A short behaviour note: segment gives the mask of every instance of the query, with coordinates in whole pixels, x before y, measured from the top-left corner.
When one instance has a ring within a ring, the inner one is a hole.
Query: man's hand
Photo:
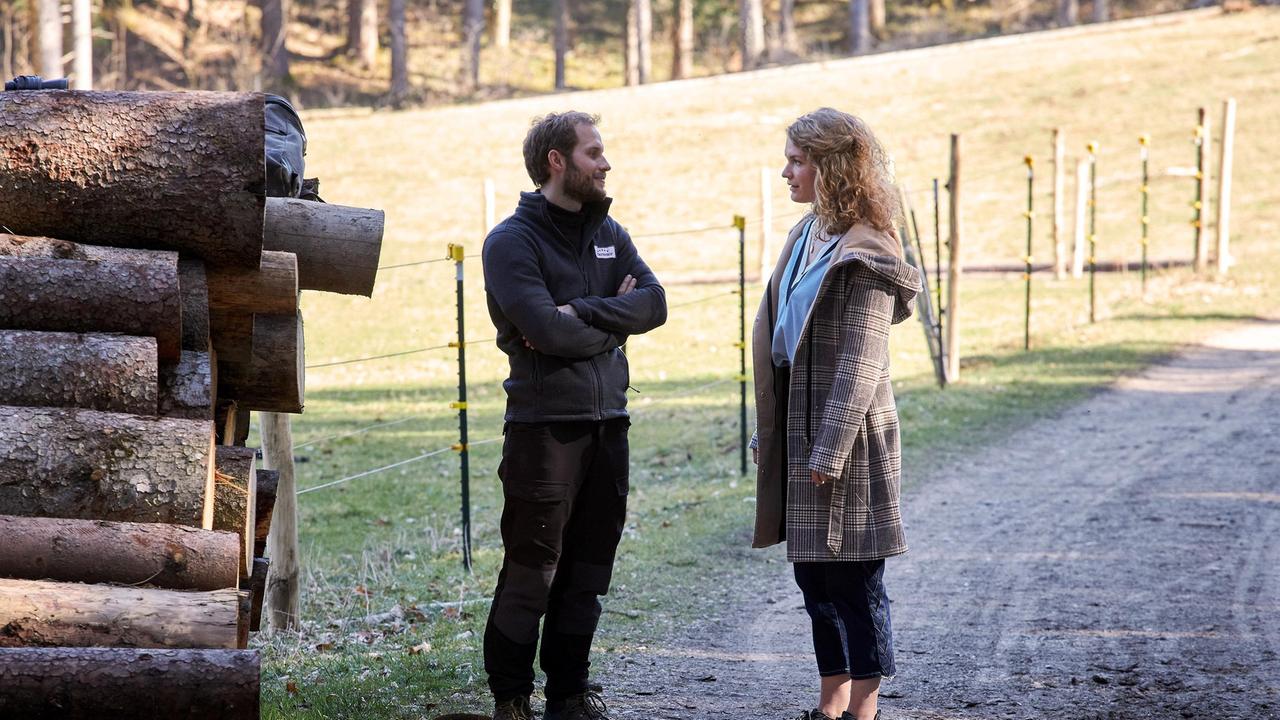
[[[811,478],[815,485],[822,486],[832,481],[832,477],[821,473],[817,471],[811,471]]]
[[[624,278],[616,293],[617,296],[623,296],[635,289],[637,282],[635,278],[629,274],[624,277]]]
[[[575,318],[579,316],[577,312],[570,304],[566,304],[557,306],[557,310],[560,312]]]

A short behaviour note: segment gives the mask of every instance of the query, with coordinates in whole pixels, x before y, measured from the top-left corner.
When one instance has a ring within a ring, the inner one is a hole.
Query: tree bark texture
[[[464,0],[462,29],[463,33],[462,51],[463,55],[462,86],[465,91],[472,92],[479,88],[480,72],[480,57],[481,39],[484,29],[484,0]]]
[[[160,360],[178,360],[181,343],[181,309],[175,256],[167,254],[173,263],[157,262],[146,265],[25,257],[0,256],[0,328],[28,330],[77,332],[112,332],[155,339]]]
[[[93,86],[92,61],[92,16],[90,0],[72,0],[72,15],[74,58],[73,62],[72,87],[77,90],[91,90]]]
[[[779,23],[780,33],[780,45],[784,54],[793,55],[799,52],[799,44],[797,38],[794,15],[795,0],[780,0],[780,19]]]
[[[235,588],[204,592],[41,581],[0,579],[0,647],[126,647],[149,648],[237,648],[239,591]]]
[[[651,0],[634,0],[636,16],[637,40],[638,80],[640,84],[647,84],[653,81],[652,68],[652,5]]]
[[[89,410],[0,406],[0,514],[145,522],[157,522],[209,528],[212,524],[213,444],[212,422],[121,414]]]
[[[849,52],[855,55],[867,52],[870,48],[869,0],[849,0],[849,29],[848,40]]]
[[[252,359],[252,352],[255,322],[255,315],[243,313],[228,313],[210,310],[209,314],[210,342],[219,363],[224,364],[228,362],[247,363]]]
[[[493,43],[496,48],[505,50],[509,47],[512,9],[512,0],[495,0],[494,12]]]
[[[226,650],[169,650],[118,648],[17,648],[0,650],[0,716],[28,720],[255,720],[259,717],[260,660],[256,651]]]
[[[215,449],[216,467],[214,513],[213,529],[234,532],[239,536],[240,557],[239,568],[241,576],[247,577],[252,567],[256,525],[255,512],[256,478],[256,449],[237,446],[220,446]]]
[[[554,55],[555,59],[554,82],[554,87],[557,91],[566,89],[566,58],[569,44],[568,27],[570,22],[568,0],[555,0],[554,7],[555,18],[554,39]]]
[[[259,469],[257,473],[257,490],[255,498],[255,529],[254,558],[262,558],[265,554],[267,539],[269,535],[276,498],[280,473],[276,470]]]
[[[1060,26],[1070,26],[1078,23],[1079,15],[1079,5],[1078,0],[1058,0],[1057,21]]]
[[[406,99],[409,92],[409,85],[407,65],[407,49],[405,19],[405,0],[389,0],[389,17],[391,60],[391,84],[390,93],[393,106],[400,107]]]
[[[868,0],[868,20],[870,33],[876,40],[884,40],[886,37],[886,13],[885,0]]]
[[[136,523],[36,517],[0,516],[0,535],[5,541],[0,547],[0,576],[18,579],[156,586],[171,589],[218,590],[236,586],[239,574],[239,539],[232,533],[154,523]]]
[[[204,262],[198,259],[185,257],[180,259],[178,264],[180,296],[182,312],[182,349],[200,352],[208,352],[210,340],[209,313],[209,295]]]
[[[366,69],[370,68],[376,63],[378,46],[377,5],[376,0],[348,0],[348,51],[354,55]]]
[[[290,314],[298,309],[298,265],[296,256],[291,252],[263,251],[259,268],[250,269],[244,268],[212,267],[207,270],[208,306],[211,311],[239,313]]]
[[[294,253],[297,257],[298,288],[371,297],[376,278],[383,236],[385,215],[382,210],[358,208],[281,198],[268,198],[263,244],[266,249]]]
[[[267,87],[277,90],[282,90],[288,82],[290,71],[290,59],[287,47],[287,35],[289,11],[289,0],[261,0],[262,57],[264,82]]]
[[[178,364],[162,364],[159,373],[159,391],[158,414],[167,417],[207,420],[213,420],[213,392],[215,388],[212,372],[210,353],[183,350]]]
[[[300,567],[297,525],[297,500],[292,445],[291,420],[287,414],[260,413],[265,466],[279,473],[276,498],[268,549],[271,565],[267,583],[267,605],[271,629],[280,630],[297,628],[300,620]]]
[[[0,215],[11,232],[27,235],[43,235],[92,244],[191,251],[211,264],[257,267],[261,249],[264,197],[264,105],[261,93],[32,91],[0,93]]]
[[[59,0],[36,0],[36,15],[38,23],[38,42],[40,61],[40,74],[46,78],[57,78],[63,76],[63,33],[60,4]]]
[[[298,413],[303,412],[305,368],[303,325],[301,312],[290,315],[255,315],[254,320],[252,358],[248,363],[220,362],[218,370],[218,396],[235,399],[241,409],[275,412]]]
[[[241,590],[247,590],[251,595],[251,612],[249,629],[253,632],[260,632],[261,616],[270,562],[264,558],[254,558],[250,577],[241,581]]]
[[[759,65],[764,48],[764,22],[762,0],[739,0],[740,44],[740,49],[742,56],[742,70],[750,70],[755,68]]]
[[[627,7],[626,25],[625,29],[626,39],[624,61],[625,84],[629,87],[640,84],[639,37],[638,6],[638,0],[629,0]]]
[[[1093,0],[1093,22],[1105,22],[1110,19],[1109,0]]]
[[[116,335],[0,330],[0,405],[47,407],[76,407],[105,411],[146,415],[155,414],[157,405],[157,360],[155,339]]]
[[[676,14],[673,32],[673,54],[672,79],[683,79],[691,76],[693,72],[693,45],[694,41],[693,0],[676,0]],[[791,0],[782,0],[786,2]]]

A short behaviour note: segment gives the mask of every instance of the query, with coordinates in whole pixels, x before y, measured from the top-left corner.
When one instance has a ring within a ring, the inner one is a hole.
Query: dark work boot
[[[556,702],[548,702],[547,710],[543,720],[609,720],[605,704],[599,694],[592,690],[582,694],[571,696],[562,701]]]
[[[496,702],[492,720],[534,720],[529,697],[520,696],[503,702]]]

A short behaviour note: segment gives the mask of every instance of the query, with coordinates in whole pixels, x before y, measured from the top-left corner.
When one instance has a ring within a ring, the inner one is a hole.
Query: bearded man
[[[534,682],[533,662],[541,640],[540,663],[545,675],[546,720],[608,720],[604,703],[589,683],[589,652],[601,612],[599,597],[607,593],[624,521],[629,484],[628,417],[625,392],[630,378],[622,347],[630,335],[651,331],[666,321],[665,291],[637,252],[627,232],[607,214],[612,201],[605,193],[605,175],[610,171],[596,117],[572,110],[536,119],[523,143],[525,167],[537,190],[522,193],[516,211],[491,230],[484,243],[483,262],[488,310],[497,331],[497,345],[509,358],[503,453],[499,470],[505,500],[500,524],[505,553],[484,636],[485,667],[495,703],[494,720],[529,720]]]

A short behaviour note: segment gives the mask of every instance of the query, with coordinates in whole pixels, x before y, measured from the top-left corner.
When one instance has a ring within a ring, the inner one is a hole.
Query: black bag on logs
[[[269,94],[265,97],[265,137],[266,193],[267,197],[300,197],[303,187],[304,159],[306,151],[306,135],[300,118],[286,98]]]

